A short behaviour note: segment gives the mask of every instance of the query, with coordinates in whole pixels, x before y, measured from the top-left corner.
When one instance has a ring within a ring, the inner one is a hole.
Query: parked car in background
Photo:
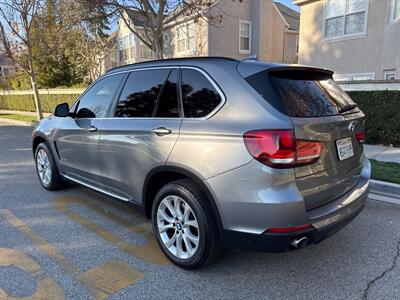
[[[41,121],[33,133],[33,151],[40,183],[46,189],[55,190],[66,186],[66,182],[71,181],[118,199],[138,205],[152,221],[155,235],[161,249],[170,260],[183,268],[194,269],[209,263],[218,258],[223,248],[238,248],[277,252],[295,249],[319,242],[349,223],[362,209],[367,198],[370,173],[370,165],[363,153],[364,129],[364,115],[353,101],[332,81],[332,72],[325,69],[223,58],[204,57],[155,61],[124,66],[111,70],[95,82],[82,94],[70,109],[67,104],[58,105],[53,116]]]

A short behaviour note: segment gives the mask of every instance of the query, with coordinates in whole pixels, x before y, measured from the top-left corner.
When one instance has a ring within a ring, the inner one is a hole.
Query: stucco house
[[[191,19],[170,28],[164,32],[164,54],[166,58],[175,57],[198,56],[224,56],[242,59],[251,55],[255,55],[262,60],[292,63],[297,62],[297,55],[300,14],[283,5],[270,0],[246,0],[240,1],[220,0],[214,11],[222,15],[221,22],[212,24],[201,18]],[[125,64],[152,59],[154,54],[129,30],[124,21],[120,20],[118,27],[118,64]],[[135,26],[140,29],[142,25],[138,14],[133,11],[129,13],[130,26]]]
[[[400,79],[400,0],[297,0],[293,2],[300,7],[300,34],[299,63],[330,68],[336,72],[335,80],[387,80]]]
[[[0,53],[0,77],[6,77],[15,74],[16,70],[16,66],[14,62],[4,53]]]

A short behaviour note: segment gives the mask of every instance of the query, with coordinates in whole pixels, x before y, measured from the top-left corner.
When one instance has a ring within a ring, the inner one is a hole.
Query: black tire
[[[160,247],[167,257],[175,264],[185,269],[196,269],[209,264],[217,260],[222,255],[222,248],[216,222],[211,208],[206,197],[196,186],[191,180],[178,180],[164,186],[157,194],[154,200],[152,210],[152,221],[154,234]],[[199,243],[192,257],[185,259],[179,258],[169,251],[162,241],[157,224],[157,211],[162,200],[171,195],[177,196],[184,200],[189,206],[193,212],[197,220],[199,227]]]
[[[56,164],[52,155],[52,153],[46,143],[43,142],[38,145],[35,152],[35,157],[34,155],[35,161],[36,169],[39,181],[42,186],[46,189],[52,191],[61,189],[65,188],[68,184],[68,182],[64,180],[61,176],[59,172]],[[47,155],[49,164],[49,167],[51,171],[50,181],[48,182],[44,182],[41,177],[39,173],[38,163],[38,155],[40,151],[44,151]]]

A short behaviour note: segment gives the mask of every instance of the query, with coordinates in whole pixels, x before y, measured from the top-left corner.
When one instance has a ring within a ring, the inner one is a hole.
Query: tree
[[[79,3],[80,19],[80,37],[76,39],[76,49],[86,65],[90,81],[93,81],[100,76],[103,70],[102,66],[105,58],[112,50],[116,42],[108,33],[110,30],[109,15],[108,17],[107,7],[103,6],[98,6],[86,5],[83,3]]]
[[[51,88],[62,86],[69,86],[78,84],[84,81],[89,71],[89,64],[82,55],[83,49],[86,48],[86,43],[91,42],[91,37],[86,36],[82,19],[84,14],[78,2],[70,0],[43,0],[44,4],[32,26],[33,54],[34,64],[37,75],[38,83],[40,87]]]
[[[129,29],[142,43],[152,50],[156,58],[160,59],[164,58],[164,46],[163,33],[168,29],[172,27],[186,22],[190,19],[194,19],[203,18],[208,22],[213,24],[221,22],[222,16],[219,10],[214,10],[218,3],[218,0],[81,0],[86,6],[92,9],[101,7],[106,9],[96,16],[99,17],[118,15]],[[130,18],[130,11],[135,11],[137,16],[143,24],[143,28],[139,29],[132,25]]]
[[[34,100],[38,119],[42,119],[43,117],[35,67],[34,68],[32,48],[33,44],[32,35],[32,25],[36,18],[37,18],[38,12],[42,4],[42,0],[0,0],[0,37],[3,48],[8,57],[12,59],[21,69],[27,73],[30,78],[32,89],[34,93]]]

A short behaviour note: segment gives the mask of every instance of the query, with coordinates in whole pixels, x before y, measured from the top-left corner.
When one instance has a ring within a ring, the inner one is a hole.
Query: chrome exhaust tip
[[[295,248],[298,249],[302,248],[307,245],[308,241],[308,237],[303,237],[299,238],[296,238],[291,241],[291,245]]]

